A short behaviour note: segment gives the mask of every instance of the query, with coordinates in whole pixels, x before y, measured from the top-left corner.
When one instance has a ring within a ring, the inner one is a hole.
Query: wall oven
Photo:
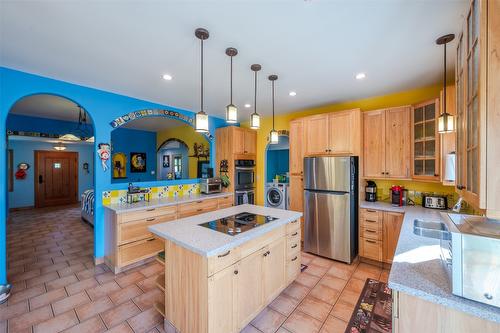
[[[235,160],[235,179],[234,186],[235,190],[249,190],[254,188],[255,178],[255,160]]]

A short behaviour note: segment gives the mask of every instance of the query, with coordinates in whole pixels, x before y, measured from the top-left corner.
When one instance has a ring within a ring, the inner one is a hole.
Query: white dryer
[[[265,206],[267,207],[283,209],[288,209],[288,183],[267,183],[265,187]]]

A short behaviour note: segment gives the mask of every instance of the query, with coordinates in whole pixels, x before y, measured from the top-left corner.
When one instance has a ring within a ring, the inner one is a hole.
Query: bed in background
[[[94,196],[94,192],[93,188],[88,190],[84,191],[81,196],[81,218],[86,222],[92,225],[94,225],[94,202],[95,198]]]

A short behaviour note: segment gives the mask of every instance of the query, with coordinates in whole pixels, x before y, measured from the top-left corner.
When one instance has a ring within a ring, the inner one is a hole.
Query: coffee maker
[[[376,193],[377,195],[377,187],[375,182],[368,179],[367,184],[365,187],[365,201],[372,202],[376,202],[377,200]]]
[[[393,206],[404,206],[407,204],[407,200],[408,190],[404,189],[404,187],[402,186],[393,185],[390,190],[391,190],[391,202]]]

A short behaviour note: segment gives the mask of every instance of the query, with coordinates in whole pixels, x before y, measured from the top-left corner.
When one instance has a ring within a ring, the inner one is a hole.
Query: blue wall
[[[8,198],[9,208],[29,207],[34,205],[34,150],[41,150],[54,151],[52,143],[43,142],[27,141],[9,140],[8,148],[13,150],[13,161],[14,173],[17,169],[17,165],[22,162],[30,164],[30,168],[25,179],[19,180],[14,178],[13,192],[9,192]],[[66,144],[67,148],[64,152],[78,152],[78,181],[79,199],[81,194],[84,190],[93,188],[93,178],[94,162],[93,145],[85,144]],[[89,173],[83,170],[83,163],[89,163]]]
[[[14,114],[9,114],[7,118],[7,129],[12,130],[53,134],[57,134],[61,135],[70,133],[81,137],[82,133],[77,133],[76,128],[79,123],[75,122],[63,121],[59,120],[43,118]],[[93,127],[87,119],[89,133],[88,137],[93,136]]]
[[[0,133],[6,133],[6,121],[9,110],[21,98],[35,94],[52,94],[67,98],[82,106],[90,116],[94,125],[95,140],[94,151],[95,157],[97,143],[110,143],[112,128],[109,123],[113,120],[130,112],[148,109],[155,109],[170,110],[194,118],[194,113],[190,111],[133,98],[100,90],[82,86],[6,68],[0,66]],[[96,198],[94,236],[94,257],[103,259],[105,238],[104,223],[104,210],[100,198],[104,190],[115,189],[123,189],[127,188],[127,183],[112,184],[110,174],[111,170],[105,171],[101,168],[100,163],[96,161],[94,179]],[[7,207],[6,200],[2,200],[0,207],[0,264],[0,284],[6,282],[6,229]],[[6,140],[0,140],[0,157],[0,181],[0,193],[7,197],[7,167],[6,163],[7,153]],[[225,126],[225,120],[209,116],[209,127],[210,133],[214,134],[216,128]],[[153,182],[144,182],[139,186],[162,186],[167,181],[155,181]],[[214,167],[215,155],[215,140],[210,141],[212,167]],[[183,184],[195,182],[199,180],[180,180],[176,182],[167,182],[171,184]]]
[[[122,183],[148,181],[153,181],[157,179],[156,174],[156,132],[138,130],[123,128],[119,128],[111,132],[111,141],[112,153],[124,153],[127,159],[126,168],[126,178],[112,179],[112,183]],[[147,171],[144,173],[132,173],[130,170],[130,152],[146,153],[146,165]],[[155,172],[152,175],[151,172]]]
[[[289,149],[284,149],[282,150],[267,150],[266,167],[266,181],[271,183],[274,178],[276,174],[286,174],[289,170]]]

